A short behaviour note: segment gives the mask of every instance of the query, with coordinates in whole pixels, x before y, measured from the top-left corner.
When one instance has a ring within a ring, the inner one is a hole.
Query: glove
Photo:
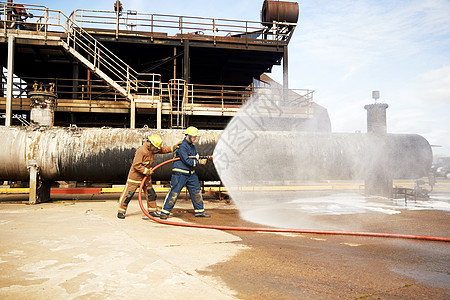
[[[207,159],[200,159],[199,162],[200,165],[205,165],[207,163]]]
[[[174,150],[179,149],[179,145],[183,142],[181,141],[180,141],[175,145],[173,147]]]

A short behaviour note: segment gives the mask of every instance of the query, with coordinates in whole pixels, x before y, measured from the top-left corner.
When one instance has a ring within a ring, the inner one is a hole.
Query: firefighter
[[[162,139],[160,135],[156,134],[153,134],[148,137],[144,144],[136,151],[132,165],[129,172],[126,184],[119,200],[120,204],[117,217],[120,219],[124,219],[127,208],[130,201],[134,195],[137,188],[139,188],[142,180],[145,176],[148,176],[143,188],[144,193],[147,198],[148,213],[154,217],[159,217],[159,213],[157,212],[156,201],[156,193],[152,186],[151,179],[153,163],[154,163],[154,155],[168,153],[172,152],[178,148],[180,143],[170,147],[166,146],[162,146]]]
[[[175,157],[179,157],[181,159],[174,162],[173,165],[171,181],[171,187],[165,198],[163,206],[160,216],[161,219],[167,219],[176,202],[178,196],[185,185],[187,188],[194,207],[195,217],[210,217],[210,215],[205,213],[200,185],[198,177],[195,173],[194,167],[199,164],[203,165],[207,163],[207,159],[200,159],[190,158],[189,156],[198,156],[196,150],[195,143],[199,137],[199,133],[197,128],[191,126],[186,129],[185,133],[185,137],[176,153]]]

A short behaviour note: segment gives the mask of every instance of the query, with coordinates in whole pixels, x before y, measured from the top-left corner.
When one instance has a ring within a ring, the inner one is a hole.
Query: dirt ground
[[[238,298],[245,299],[328,299],[333,298],[355,299],[369,297],[375,299],[450,299],[450,243],[380,238],[300,234],[280,234],[274,233],[240,232],[235,231],[231,233],[237,235],[248,248],[228,261],[209,267],[207,271],[212,276],[219,276],[232,289],[238,292]],[[447,213],[432,211],[408,212],[392,216],[389,223],[379,224],[376,219],[367,222],[367,226],[378,232],[404,233],[404,224],[410,224],[407,232],[414,233],[414,228],[420,232],[440,236],[449,236],[449,217]],[[214,221],[221,224],[250,225],[240,221],[236,211],[213,211]]]
[[[138,208],[136,200],[132,200],[126,220],[116,219],[117,195],[81,196],[71,200],[60,196],[57,202],[33,206],[21,204],[19,196],[0,196],[0,230],[2,241],[0,248],[0,265],[3,271],[0,275],[0,299],[116,299],[125,297],[161,299],[338,299],[450,299],[450,243],[387,238],[305,234],[223,231],[174,227],[155,223],[144,217]],[[450,220],[448,212],[433,210],[406,210],[394,215],[368,214],[323,217],[328,223],[337,222],[357,223],[366,231],[428,235],[450,237]],[[234,205],[216,201],[205,201],[205,206],[211,218],[194,218],[190,201],[180,200],[169,220],[219,225],[262,227],[242,220]],[[146,268],[140,266],[139,261],[147,261]]]

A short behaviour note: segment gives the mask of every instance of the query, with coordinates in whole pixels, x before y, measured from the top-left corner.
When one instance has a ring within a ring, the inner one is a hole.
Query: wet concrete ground
[[[308,234],[288,234],[230,231],[173,227],[155,223],[145,218],[139,208],[136,200],[131,201],[126,220],[116,219],[118,194],[104,195],[80,195],[74,196],[57,196],[59,201],[31,206],[10,201],[26,200],[26,195],[1,195],[0,212],[0,232],[1,236],[0,255],[0,299],[116,299],[127,297],[147,299],[331,299],[339,298],[350,299],[366,298],[373,299],[450,299],[450,243],[413,240]],[[400,214],[385,214],[377,212],[335,216],[331,215],[316,217],[316,221],[331,224],[357,224],[358,230],[381,232],[414,234],[450,237],[450,215],[448,211],[428,210],[408,210],[399,208]],[[170,220],[223,225],[261,227],[261,225],[247,222],[241,219],[234,205],[216,201],[205,201],[205,205],[212,218],[194,218],[190,201],[179,200]]]

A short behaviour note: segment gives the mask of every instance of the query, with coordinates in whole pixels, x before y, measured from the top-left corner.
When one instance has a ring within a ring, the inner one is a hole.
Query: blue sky
[[[400,1],[368,0],[307,0],[300,2],[300,19],[289,48],[289,87],[315,89],[314,101],[328,109],[334,132],[366,131],[366,112],[363,108],[365,104],[372,103],[372,90],[379,90],[381,96],[378,102],[388,103],[387,117],[389,133],[416,133],[422,135],[432,144],[443,145],[438,148],[433,148],[434,154],[450,154],[450,0],[404,0]],[[263,0],[220,1],[216,0],[168,1],[154,1],[134,0],[122,1],[124,8],[149,13],[184,15],[259,21],[261,8]],[[27,3],[41,4],[53,9],[58,9],[68,14],[76,8],[111,10],[114,0],[82,1],[28,1]],[[275,67],[269,76],[282,83],[282,67]]]

